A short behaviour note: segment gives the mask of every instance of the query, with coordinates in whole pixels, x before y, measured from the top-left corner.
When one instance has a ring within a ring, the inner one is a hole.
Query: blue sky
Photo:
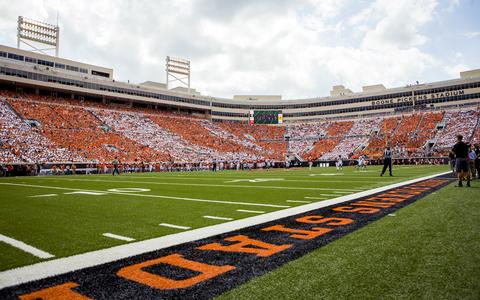
[[[230,97],[235,94],[282,94],[284,99],[327,96],[333,85],[342,84],[354,91],[360,91],[363,85],[383,83],[387,87],[397,87],[416,82],[428,82],[456,78],[461,70],[480,68],[480,0],[385,0],[367,1],[333,0],[256,0],[204,0],[144,1],[122,0],[114,1],[0,0],[0,44],[16,46],[16,18],[21,15],[55,24],[57,9],[60,15],[61,39],[60,56],[67,58],[114,68],[116,80],[139,82],[148,80],[165,82],[164,60],[167,55],[183,57],[192,60],[192,85],[204,94],[215,96]]]

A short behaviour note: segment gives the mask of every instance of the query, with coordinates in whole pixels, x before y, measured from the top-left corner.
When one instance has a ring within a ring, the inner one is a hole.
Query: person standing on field
[[[118,167],[120,162],[119,161],[117,157],[114,157],[116,158],[112,161],[113,168],[112,175],[114,176],[116,172],[119,176],[120,175]]]
[[[465,178],[467,181],[467,187],[470,187],[470,175],[467,160],[469,149],[467,144],[463,142],[463,135],[457,135],[457,143],[453,146],[452,151],[455,155],[455,168],[458,175],[458,179],[459,181],[457,187],[464,187],[462,182]]]
[[[383,176],[388,166],[389,170],[389,175],[392,176],[393,176],[392,171],[392,152],[390,148],[388,146],[384,152],[384,159],[383,168],[380,176]]]
[[[474,149],[476,157],[475,158],[475,166],[477,177],[479,180],[480,178],[480,145],[476,143]]]

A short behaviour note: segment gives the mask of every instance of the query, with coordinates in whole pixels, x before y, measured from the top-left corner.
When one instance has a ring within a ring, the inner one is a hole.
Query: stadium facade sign
[[[452,91],[448,91],[437,93],[433,93],[421,95],[414,95],[406,97],[401,97],[388,99],[376,100],[371,102],[371,105],[374,106],[388,104],[409,103],[413,104],[415,101],[433,99],[449,97],[462,95],[466,94],[464,90],[456,90]]]
[[[209,299],[233,288],[255,277],[266,273],[344,236],[407,205],[448,184],[452,179],[434,178],[391,189],[369,196],[363,197],[258,225],[200,240],[171,247],[68,273],[0,290],[0,299],[105,299],[193,299]]]

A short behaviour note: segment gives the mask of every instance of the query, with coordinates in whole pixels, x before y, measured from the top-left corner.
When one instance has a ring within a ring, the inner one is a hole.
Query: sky
[[[41,21],[56,24],[58,10],[60,31],[60,57],[113,68],[115,80],[139,83],[146,81],[165,82],[165,57],[169,55],[190,59],[192,86],[205,95],[230,98],[234,95],[282,95],[284,99],[292,99],[328,96],[332,86],[341,84],[357,93],[366,85],[384,84],[387,88],[457,78],[460,71],[480,68],[480,0],[261,0],[101,0],[95,1],[73,0],[0,0],[0,44],[16,47],[16,33],[17,19],[20,15]]]

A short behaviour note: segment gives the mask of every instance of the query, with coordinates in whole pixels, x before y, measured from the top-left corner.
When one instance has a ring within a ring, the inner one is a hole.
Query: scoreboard
[[[282,124],[283,122],[283,116],[282,111],[258,110],[251,110],[250,113],[250,124]]]

